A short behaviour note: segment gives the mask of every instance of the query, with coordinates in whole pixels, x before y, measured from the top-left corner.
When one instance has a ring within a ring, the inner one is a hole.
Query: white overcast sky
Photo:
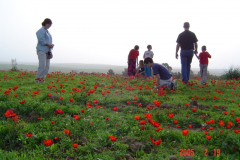
[[[53,51],[54,57],[51,63],[83,63],[100,64],[127,65],[127,56],[130,50],[136,45],[140,46],[140,58],[141,60],[148,44],[152,44],[154,55],[154,61],[160,63],[169,63],[170,66],[178,68],[181,66],[180,59],[176,60],[175,55],[176,41],[178,34],[183,31],[183,23],[187,21],[190,22],[190,30],[195,33],[199,41],[199,52],[202,45],[206,45],[209,52],[212,56],[209,64],[209,68],[214,69],[224,69],[232,66],[239,66],[240,56],[240,0],[0,0],[0,62],[10,62],[12,58],[16,58],[18,63],[25,62],[38,62],[36,51],[37,38],[36,37],[36,32],[41,26],[42,21],[46,18],[52,19],[53,25],[49,30],[52,35],[55,46]],[[197,68],[199,63],[195,56],[192,63],[192,67]]]

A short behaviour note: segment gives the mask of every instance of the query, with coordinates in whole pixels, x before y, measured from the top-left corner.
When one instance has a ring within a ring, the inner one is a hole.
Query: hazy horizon
[[[84,63],[126,66],[128,53],[136,45],[140,46],[139,53],[140,51],[139,61],[142,57],[148,43],[152,45],[154,54],[154,61],[157,63],[167,63],[174,68],[181,68],[180,58],[176,61],[175,56],[176,40],[179,33],[183,32],[183,23],[187,21],[190,22],[190,30],[196,34],[199,46],[197,51],[201,52],[201,46],[206,44],[208,52],[213,56],[209,61],[208,69],[224,69],[232,66],[239,67],[240,51],[239,45],[240,27],[240,18],[239,1],[235,0],[220,0],[216,1],[202,0],[170,0],[166,1],[150,0],[93,0],[83,1],[73,0],[69,1],[61,0],[0,0],[0,6],[1,22],[0,31],[1,35],[0,40],[0,45],[1,61],[10,62],[12,58],[17,59],[18,63],[24,62],[29,63],[38,63],[38,58],[36,52],[36,47],[37,41],[36,34],[37,30],[41,28],[42,21],[46,18],[51,18],[53,23],[49,31],[52,34],[54,47],[53,52],[54,56],[50,63]],[[192,63],[192,68],[199,68],[199,62],[194,55]]]
[[[107,73],[108,70],[112,68],[115,73],[121,74],[127,66],[128,65],[119,65],[99,64],[94,64],[76,63],[51,63],[50,71],[48,72],[57,71],[61,71],[66,73],[75,70],[73,71],[82,72],[80,71],[89,72],[94,72]],[[19,62],[21,63],[17,63],[17,67],[20,71],[20,69],[31,71],[33,70],[33,71],[37,70],[38,66],[38,63],[36,62],[27,62],[23,63]],[[215,75],[219,76],[223,74],[224,72],[228,70],[228,68],[224,69],[208,69],[209,73]],[[0,69],[9,70],[11,69],[11,63],[9,62],[1,62],[0,60]],[[182,68],[178,67],[172,67],[172,72],[180,72]],[[191,68],[195,75],[196,74],[199,72],[199,68]]]

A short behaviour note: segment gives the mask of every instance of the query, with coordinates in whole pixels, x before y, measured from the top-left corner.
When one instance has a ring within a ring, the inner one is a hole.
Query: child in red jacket
[[[207,52],[206,51],[206,46],[202,46],[202,51],[199,55],[198,58],[200,61],[200,69],[201,79],[201,83],[202,85],[206,83],[207,79],[207,72],[208,62],[208,58],[211,58],[211,55]]]

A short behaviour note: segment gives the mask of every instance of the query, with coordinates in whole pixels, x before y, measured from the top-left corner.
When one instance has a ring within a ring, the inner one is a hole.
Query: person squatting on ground
[[[137,74],[139,74],[139,76],[144,77],[145,77],[145,70],[144,66],[145,68],[143,61],[144,60],[140,60],[139,62],[139,66],[137,70]]]
[[[177,42],[176,51],[176,59],[178,59],[178,51],[180,46],[181,48],[180,54],[181,60],[181,67],[182,81],[183,83],[187,83],[189,79],[191,64],[194,53],[194,47],[195,49],[195,53],[197,57],[198,50],[197,52],[198,46],[197,42],[198,40],[196,36],[193,32],[189,31],[190,25],[188,22],[185,22],[183,28],[184,26],[185,31],[179,34],[179,35],[176,42]]]
[[[134,49],[131,50],[128,55],[128,62],[127,60],[128,66],[128,76],[135,76],[136,72],[136,62],[138,67],[138,59],[139,53],[138,49],[139,51],[139,47],[137,44],[134,48]]]
[[[211,58],[211,55],[207,52],[206,51],[206,46],[202,46],[202,51],[199,55],[198,57],[200,64],[200,70],[201,80],[201,84],[204,85],[206,83],[207,79],[207,72],[208,62],[208,58]]]
[[[143,59],[147,58],[148,57],[153,58],[154,54],[151,50],[152,50],[152,46],[150,45],[148,45],[147,48],[148,50],[144,52]],[[150,77],[152,76],[151,69],[152,68],[148,68],[145,64],[144,68],[145,70],[145,76]]]
[[[156,75],[157,81],[157,87],[156,85],[154,89],[157,89],[161,87],[168,87],[172,90],[176,90],[177,86],[177,84],[176,80],[173,81],[172,75],[165,66],[162,65],[157,63],[153,63],[153,62],[152,58],[148,58],[150,57],[146,58],[145,57],[144,63],[148,68],[152,68],[153,72],[153,75]]]
[[[50,60],[53,56],[51,52],[52,49],[54,45],[52,43],[52,37],[49,31],[48,30],[51,26],[52,25],[52,21],[50,19],[46,18],[42,23],[42,27],[36,32],[38,42],[36,47],[39,63],[39,65],[35,81],[38,82],[44,82],[43,78],[46,77],[47,74],[49,70],[50,64]]]

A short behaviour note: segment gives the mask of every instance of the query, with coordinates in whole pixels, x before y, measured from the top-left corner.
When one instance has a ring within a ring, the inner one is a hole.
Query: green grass
[[[194,149],[194,154],[193,159],[201,160],[204,159],[240,159],[240,133],[234,133],[234,130],[240,130],[240,124],[235,120],[239,117],[240,111],[240,99],[239,80],[228,80],[227,82],[218,80],[216,82],[208,80],[208,86],[200,86],[200,81],[196,79],[191,79],[192,85],[183,85],[178,80],[178,90],[172,93],[168,88],[163,96],[159,95],[150,89],[146,89],[144,86],[153,87],[155,79],[129,79],[125,77],[89,74],[85,75],[62,74],[57,72],[49,74],[44,83],[34,83],[35,73],[23,72],[0,72],[0,153],[1,159],[64,159],[68,158],[83,159],[123,159],[130,155],[132,158],[141,159],[168,159],[173,155],[180,159],[184,159],[187,153],[179,151],[182,149]],[[4,113],[11,108],[19,117],[19,123],[15,122],[10,118],[6,118]],[[157,132],[155,127],[145,118],[145,113],[152,114],[152,120],[161,123],[160,128],[164,128]],[[145,130],[141,130],[142,125],[133,116],[141,116],[140,120],[146,120]],[[148,137],[157,140],[161,138],[161,145],[154,145]],[[50,146],[45,146],[43,140],[51,139],[54,143]],[[152,107],[154,99],[162,103],[159,107]],[[62,109],[64,113],[56,115],[54,114],[56,109]],[[189,130],[187,137],[182,135],[183,128]],[[225,129],[229,121],[233,123],[231,129]],[[108,136],[114,136],[118,138],[115,142],[111,141]],[[197,102],[197,106],[190,103],[193,97]],[[207,141],[205,133],[206,129],[211,138]],[[223,127],[218,124],[219,120],[223,120],[225,124]],[[64,133],[64,129],[68,130],[72,133],[70,136]],[[97,87],[94,93],[88,94],[88,90],[94,90],[94,86]],[[220,155],[218,156],[213,153],[220,148]],[[78,115],[81,119],[75,120],[72,115]],[[78,142],[78,147],[74,151],[73,144]],[[170,118],[166,115],[170,113],[174,113],[174,117]],[[207,125],[206,122],[214,119],[214,123]],[[11,88],[9,95],[5,95],[4,91],[8,90]],[[87,107],[86,102],[91,102],[91,108]],[[192,111],[193,107],[197,107],[197,112]],[[33,133],[31,137],[26,136],[27,133]],[[118,111],[113,111],[114,106],[118,108]],[[174,124],[173,120],[178,120],[178,124]],[[18,86],[17,90],[13,91],[14,86]],[[27,101],[23,104],[18,103],[24,100]],[[207,157],[204,155],[206,150],[208,150]],[[93,103],[94,100],[98,100],[98,104]],[[128,91],[127,87],[135,89]],[[37,91],[40,94],[34,94],[33,91]],[[73,97],[73,102],[68,101]],[[134,98],[137,98],[136,103],[134,103]],[[228,116],[223,113],[228,111]],[[192,124],[192,129],[187,127]],[[208,128],[213,126],[213,131]],[[66,92],[60,92],[63,88]],[[105,91],[105,95],[102,95],[102,91]],[[205,131],[201,128],[205,125]],[[108,89],[111,93],[106,93]],[[59,100],[60,96],[64,100]],[[128,106],[126,101],[130,101]],[[148,105],[152,109],[147,109]],[[84,114],[80,111],[84,109]],[[109,117],[108,122],[105,117]],[[54,125],[50,121],[55,121]],[[221,129],[224,133],[219,133]],[[54,137],[59,137],[55,141]],[[188,103],[189,107],[184,106]],[[208,94],[204,91],[210,91]],[[205,114],[205,118],[201,117]],[[40,121],[37,117],[41,117]],[[18,97],[14,96],[16,93]],[[50,98],[48,94],[52,95]],[[140,102],[142,106],[139,107]]]

